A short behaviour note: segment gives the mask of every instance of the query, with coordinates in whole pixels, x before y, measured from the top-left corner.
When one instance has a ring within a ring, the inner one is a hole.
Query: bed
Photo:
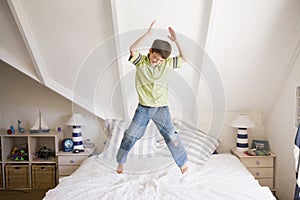
[[[265,200],[276,200],[268,187],[262,187],[240,162],[237,158],[230,154],[212,154],[218,145],[218,138],[210,136],[183,124],[177,125],[179,135],[186,148],[189,159],[188,164],[189,168],[187,173],[181,174],[179,169],[174,162],[164,143],[155,131],[155,126],[150,126],[145,135],[133,148],[125,165],[123,174],[117,174],[115,171],[117,164],[114,157],[121,141],[123,132],[128,124],[122,122],[112,121],[107,124],[109,134],[109,138],[102,154],[92,156],[83,162],[79,168],[70,176],[62,178],[57,186],[46,193],[44,200],[49,200],[70,199],[74,200],[102,199],[106,200],[123,199],[130,199],[134,200],[143,199],[150,200],[173,199],[202,200],[200,199],[229,200],[246,200],[250,199]]]

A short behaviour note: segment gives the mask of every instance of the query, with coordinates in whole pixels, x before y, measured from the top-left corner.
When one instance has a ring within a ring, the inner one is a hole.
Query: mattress
[[[140,200],[159,200],[166,199],[170,200],[174,199],[187,200],[204,200],[208,199],[221,200],[276,200],[268,187],[262,187],[247,170],[236,157],[230,154],[220,154],[212,155],[206,163],[201,165],[192,162],[188,162],[189,169],[187,173],[181,174],[179,169],[175,164],[171,157],[158,157],[131,159],[126,163],[123,174],[117,174],[115,171],[117,165],[115,161],[110,159],[106,159],[100,154],[91,157],[84,161],[80,167],[70,176],[62,178],[57,186],[46,193],[44,200],[58,200],[62,199],[83,200],[95,199],[114,200],[125,199]]]

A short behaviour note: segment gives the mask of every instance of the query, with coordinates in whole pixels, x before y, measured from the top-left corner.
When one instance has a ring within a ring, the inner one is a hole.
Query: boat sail
[[[38,133],[45,132],[49,132],[50,130],[43,119],[41,113],[41,111],[39,111],[39,115],[35,122],[33,126],[30,130],[31,133]]]

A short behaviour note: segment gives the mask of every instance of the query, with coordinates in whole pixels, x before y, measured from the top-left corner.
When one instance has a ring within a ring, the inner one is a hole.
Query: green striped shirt
[[[136,51],[135,55],[130,57],[128,60],[136,66],[136,73],[135,82],[136,90],[138,94],[140,104],[146,106],[153,107],[168,106],[168,79],[170,70],[182,67],[181,66],[181,57],[179,56],[174,57],[170,57],[166,59],[160,64],[154,67],[151,64],[148,55],[143,55]]]

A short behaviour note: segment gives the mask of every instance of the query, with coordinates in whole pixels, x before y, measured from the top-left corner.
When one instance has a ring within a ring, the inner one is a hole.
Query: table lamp
[[[73,114],[69,119],[65,125],[72,126],[72,138],[74,146],[74,152],[83,152],[84,150],[82,138],[82,134],[81,127],[83,125],[85,125],[85,121],[81,114]]]
[[[255,127],[255,125],[251,119],[245,114],[241,114],[235,118],[231,123],[230,126],[238,129],[237,136],[236,150],[242,152],[247,151],[248,149],[248,136],[247,129]]]

